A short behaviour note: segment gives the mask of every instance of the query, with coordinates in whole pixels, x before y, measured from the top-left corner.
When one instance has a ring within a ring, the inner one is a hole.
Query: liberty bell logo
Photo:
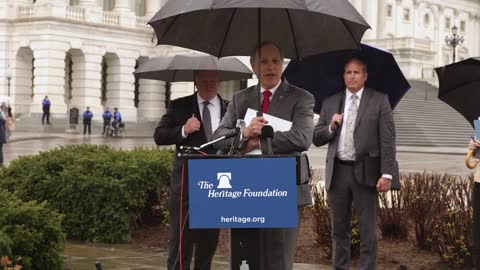
[[[231,173],[229,172],[223,172],[221,173],[217,173],[217,179],[219,182],[217,189],[231,189],[232,187],[230,183],[231,179]]]

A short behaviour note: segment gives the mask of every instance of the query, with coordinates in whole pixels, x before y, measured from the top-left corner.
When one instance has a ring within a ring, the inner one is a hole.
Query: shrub
[[[382,238],[401,240],[406,240],[408,237],[408,223],[407,218],[405,215],[405,209],[403,196],[404,192],[402,189],[397,191],[383,192],[379,193],[379,226]]]
[[[106,145],[69,145],[38,154],[33,156],[23,157],[13,161],[0,175],[0,186],[16,192],[21,199],[26,200],[48,201],[49,205],[65,215],[63,225],[69,238],[98,242],[114,243],[127,242],[130,238],[130,228],[136,224],[141,224],[141,213],[148,212],[151,206],[146,203],[158,204],[168,199],[159,197],[161,188],[169,183],[173,155],[172,151],[136,149],[131,151],[116,150]]]
[[[440,255],[441,259],[448,265],[457,269],[467,266],[471,266],[471,261],[473,249],[473,238],[471,235],[473,228],[472,216],[473,212],[472,205],[472,201],[470,195],[473,189],[473,178],[466,182],[463,178],[459,178],[453,181],[448,192],[447,202],[449,206],[448,211],[443,214],[438,216],[438,219],[433,229],[432,242],[433,250]]]
[[[62,250],[65,236],[61,228],[61,215],[55,211],[49,210],[44,202],[39,204],[34,201],[27,202],[23,202],[11,194],[4,190],[0,190],[0,257],[5,268],[13,266],[8,258],[12,258],[15,263],[21,265],[23,270],[42,270],[47,269],[52,270],[61,269],[62,259],[60,255]]]
[[[431,237],[433,234],[433,229],[438,217],[448,210],[447,196],[449,188],[454,178],[446,174],[430,173],[425,172],[423,173],[413,173],[403,176],[402,187],[404,193],[403,202],[405,208],[405,212],[414,229],[414,237],[413,241],[418,248],[426,250],[432,250]]]

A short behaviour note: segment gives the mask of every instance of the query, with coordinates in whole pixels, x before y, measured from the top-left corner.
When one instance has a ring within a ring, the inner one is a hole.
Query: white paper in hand
[[[263,117],[268,121],[268,125],[272,126],[274,132],[277,131],[287,131],[291,130],[292,122],[283,119],[264,113],[263,112]],[[257,110],[256,110],[249,108],[248,109],[244,118],[244,120],[247,126],[251,123],[252,119],[257,116]],[[260,155],[262,154],[260,149],[255,149],[245,154],[254,155]]]
[[[277,131],[287,131],[291,130],[292,122],[264,113],[263,114],[263,118],[264,118],[268,121],[268,125],[272,126],[274,132]],[[252,109],[248,107],[246,114],[244,118],[244,120],[247,126],[251,123],[252,119],[257,116],[257,110]]]

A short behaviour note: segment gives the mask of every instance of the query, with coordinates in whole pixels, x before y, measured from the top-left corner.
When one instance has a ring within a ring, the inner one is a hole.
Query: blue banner
[[[276,157],[274,158],[234,158],[212,159],[189,159],[188,164],[190,221],[190,228],[274,228],[297,227],[296,172],[296,157]]]

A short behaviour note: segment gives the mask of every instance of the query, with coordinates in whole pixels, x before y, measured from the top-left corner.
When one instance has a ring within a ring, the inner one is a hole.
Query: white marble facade
[[[167,0],[0,0],[0,95],[9,96],[15,111],[25,115],[41,113],[41,101],[47,94],[52,102],[52,113],[66,116],[69,107],[77,107],[82,111],[89,105],[95,114],[99,116],[105,106],[119,107],[126,121],[157,121],[165,111],[165,82],[140,80],[136,86],[132,73],[137,65],[150,57],[186,52],[182,49],[168,46],[155,47],[153,31],[145,24]],[[420,1],[416,0],[350,0],[372,27],[364,37],[363,42],[391,51],[395,56],[407,78],[434,81],[433,67],[451,63],[452,51],[445,43],[445,35],[451,35],[451,27],[455,24],[466,41],[457,49],[457,60],[480,55],[480,0],[459,0],[455,1],[439,0]],[[171,86],[171,99],[192,93],[193,89],[192,83],[176,83]],[[232,91],[239,88],[238,83],[224,83],[225,95],[231,96]]]

